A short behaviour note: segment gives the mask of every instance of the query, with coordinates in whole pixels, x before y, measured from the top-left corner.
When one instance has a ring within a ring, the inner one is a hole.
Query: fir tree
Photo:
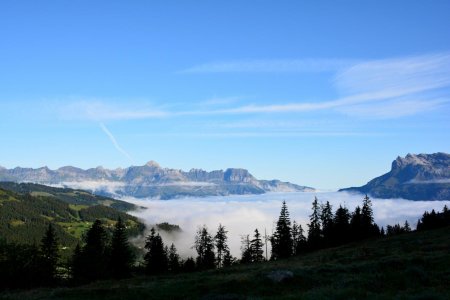
[[[224,253],[223,260],[223,267],[229,267],[234,264],[236,260],[231,254],[228,248]]]
[[[128,239],[126,231],[126,227],[121,218],[119,218],[115,226],[112,239],[111,248],[111,257],[110,266],[112,274],[115,278],[121,278],[128,277],[131,272],[131,268],[134,262],[134,256],[130,245]]]
[[[407,220],[406,219],[403,227],[404,232],[411,232],[411,228]]]
[[[252,262],[253,255],[252,252],[251,244],[250,240],[249,235],[246,235],[241,237],[241,261],[239,261],[243,264],[247,264]]]
[[[108,236],[100,220],[96,220],[86,234],[86,243],[82,251],[82,263],[81,272],[84,279],[88,281],[96,280],[108,277],[107,269],[109,260],[110,252],[108,241]]]
[[[217,251],[216,260],[216,264],[218,268],[219,268],[223,267],[223,263],[224,257],[225,254],[228,249],[227,240],[227,232],[225,229],[225,227],[220,224],[219,225],[218,230],[216,235],[214,239],[215,241],[216,253]]]
[[[172,243],[169,249],[168,254],[168,267],[169,271],[175,273],[179,271],[180,267],[180,261],[179,256],[176,249],[174,244]]]
[[[271,239],[272,247],[272,259],[280,259],[290,257],[292,254],[293,249],[293,245],[291,229],[291,223],[289,214],[286,203],[287,202],[283,201],[281,210],[279,218],[277,222],[276,230],[274,234]]]
[[[316,249],[320,248],[321,242],[321,231],[320,222],[321,224],[320,217],[320,209],[317,197],[316,196],[312,204],[312,213],[310,216],[310,222],[308,225],[308,245],[310,249]]]
[[[336,211],[334,216],[333,227],[333,245],[341,245],[349,242],[350,238],[350,214],[347,208],[340,205]]]
[[[41,241],[41,247],[40,249],[42,261],[41,272],[42,270],[42,280],[45,285],[51,285],[55,283],[56,279],[57,264],[59,259],[58,246],[58,241],[53,225],[50,223],[46,231],[44,236]]]
[[[151,275],[160,274],[166,272],[168,268],[167,254],[164,244],[160,235],[156,233],[153,227],[150,234],[146,239],[145,248],[147,252],[144,257],[146,269],[146,273]]]
[[[333,214],[331,205],[330,204],[328,200],[324,206],[323,204],[321,208],[322,208],[320,216],[321,222],[322,233],[323,241],[323,245],[326,246],[330,246],[332,243],[333,218]]]
[[[251,261],[254,262],[260,262],[264,261],[263,250],[264,243],[262,241],[261,236],[257,228],[255,231],[254,238],[250,241],[251,255]]]
[[[197,267],[201,269],[213,269],[215,266],[215,264],[214,241],[212,237],[208,232],[205,225],[197,230],[197,234],[195,240],[195,244],[194,246],[198,254],[197,259]]]

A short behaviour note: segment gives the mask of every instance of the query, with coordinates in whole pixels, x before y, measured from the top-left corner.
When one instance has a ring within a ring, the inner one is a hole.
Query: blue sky
[[[208,170],[236,167],[248,168],[257,178],[275,178],[321,188],[333,188],[360,185],[389,170],[391,161],[408,153],[450,152],[450,1],[123,1],[0,1],[0,128],[1,132],[0,165],[8,168],[73,165],[85,168],[101,165],[112,168],[140,165],[152,159],[166,167],[186,169],[201,168]]]

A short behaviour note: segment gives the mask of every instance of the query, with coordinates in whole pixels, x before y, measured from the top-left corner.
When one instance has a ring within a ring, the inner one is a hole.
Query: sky
[[[85,168],[101,166],[112,168],[142,165],[153,159],[164,167],[188,170],[192,168],[211,170],[233,167],[246,168],[259,179],[278,179],[323,189],[358,186],[388,171],[393,160],[408,153],[450,152],[450,1],[89,1],[3,1],[0,5],[0,165],[7,168],[47,166],[53,168],[69,165]]]

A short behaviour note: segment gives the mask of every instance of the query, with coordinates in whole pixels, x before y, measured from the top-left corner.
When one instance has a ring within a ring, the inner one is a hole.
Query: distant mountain
[[[305,192],[314,191],[313,188],[298,185],[277,180],[258,180],[245,169],[230,168],[225,170],[219,170],[208,172],[201,169],[192,169],[187,172],[180,170],[160,167],[156,162],[151,161],[142,166],[132,166],[124,169],[120,168],[111,170],[100,167],[85,170],[70,166],[63,167],[56,170],[51,170],[46,167],[36,169],[19,167],[12,169],[0,168],[0,181],[28,182],[89,190],[99,195],[112,196],[130,196],[139,198],[152,197],[167,199],[189,196],[197,197],[206,196],[241,194],[262,194],[268,192]]]
[[[360,187],[353,187],[339,190],[342,191],[366,193],[378,198],[401,198],[413,200],[450,200],[450,154],[444,153],[435,153],[433,154],[408,154],[405,158],[399,157],[392,162],[391,171],[383,175],[372,180],[365,185]]]

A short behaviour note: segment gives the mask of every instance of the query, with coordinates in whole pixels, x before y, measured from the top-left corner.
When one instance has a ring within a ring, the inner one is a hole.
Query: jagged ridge
[[[450,199],[450,154],[440,152],[432,154],[408,154],[405,158],[399,157],[392,162],[391,171],[370,181],[366,185],[359,187],[353,187],[339,190],[344,191],[367,193],[374,197],[383,198],[401,198],[413,200],[446,200]]]
[[[175,169],[163,168],[153,160],[142,166],[132,166],[124,169],[120,168],[111,170],[100,167],[85,170],[70,166],[63,167],[56,170],[52,170],[46,167],[36,169],[28,168],[0,169],[0,181],[30,182],[42,184],[57,185],[90,190],[98,194],[110,196],[131,196],[140,198],[151,197],[157,197],[164,199],[187,196],[202,196],[244,194],[261,194],[267,192],[281,192],[314,191],[314,189],[276,180],[258,180],[245,169],[233,168],[208,172],[201,169],[192,169],[188,172]]]

